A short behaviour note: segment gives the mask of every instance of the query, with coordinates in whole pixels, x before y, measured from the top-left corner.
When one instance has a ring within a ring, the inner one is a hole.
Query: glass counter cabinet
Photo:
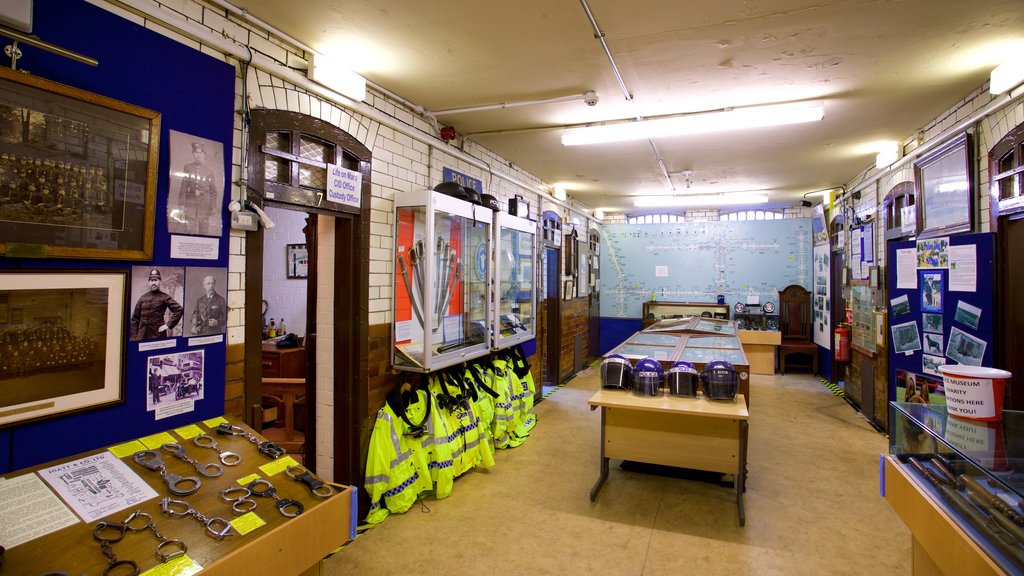
[[[393,368],[404,371],[429,372],[485,355],[489,352],[488,329],[491,320],[488,302],[491,230],[493,213],[490,209],[430,190],[395,194],[395,262],[392,307]]]
[[[535,274],[534,260],[536,249],[537,223],[502,212],[496,212],[494,227],[494,283],[493,326],[491,332],[493,336],[492,348],[498,350],[510,347],[535,337],[536,303]]]
[[[882,487],[885,498],[912,532],[915,559],[922,554],[946,574],[1024,573],[1024,412],[1004,411],[1000,422],[974,421],[947,415],[945,405],[890,402],[890,453],[885,457]]]

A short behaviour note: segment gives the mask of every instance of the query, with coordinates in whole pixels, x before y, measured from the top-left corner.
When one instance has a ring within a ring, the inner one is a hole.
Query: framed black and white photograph
[[[167,409],[169,404],[202,400],[204,396],[204,361],[205,357],[203,349],[184,352],[151,356],[147,360],[147,373],[145,382],[147,391],[147,412],[159,409]]]
[[[223,143],[176,131],[170,129],[170,186],[167,213],[168,232],[175,234],[210,236],[220,237],[222,233],[222,208],[224,196],[224,149]]]
[[[938,356],[926,354],[922,354],[922,371],[925,373],[941,377],[942,375],[938,368],[945,364],[945,359],[940,355]]]
[[[292,279],[307,278],[308,274],[308,256],[306,244],[286,244],[286,277]]]
[[[202,267],[187,267],[185,274],[185,293],[183,327],[183,332],[186,337],[207,336],[226,333],[227,305],[225,296],[226,292],[227,272],[226,268]]]
[[[0,414],[0,427],[29,420],[39,419],[124,402],[122,369],[124,344],[124,316],[127,275],[124,271],[24,272],[0,274]]]
[[[910,314],[911,310],[908,296],[904,294],[895,298],[891,299],[890,303],[891,311],[891,316],[894,318],[909,314]]]
[[[182,303],[184,296],[184,268],[171,266],[133,266],[131,277],[132,312],[129,318],[129,341],[139,341],[183,336],[184,309]]]
[[[900,353],[910,352],[918,350],[922,348],[916,321],[895,325],[891,328],[893,339],[895,352]]]
[[[925,354],[939,355],[940,357],[943,353],[943,334],[930,333],[926,332],[923,333],[924,343],[923,349]]]
[[[965,332],[954,326],[951,330],[945,355],[950,358],[961,364],[976,366],[980,366],[982,362],[987,344],[986,342]]]
[[[10,257],[145,260],[152,259],[161,115],[157,112],[7,68],[0,70],[0,254]]]
[[[924,313],[922,315],[923,331],[925,332],[943,334],[943,315],[939,313]]]
[[[964,132],[947,141],[914,162],[917,205],[918,238],[925,238],[972,230],[972,201],[974,185],[971,168],[973,164],[971,133]]]
[[[982,312],[981,308],[972,305],[962,300],[958,301],[954,317],[954,321],[976,330],[979,325]]]

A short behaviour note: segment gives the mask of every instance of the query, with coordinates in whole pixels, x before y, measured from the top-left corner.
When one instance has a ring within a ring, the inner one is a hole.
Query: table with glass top
[[[913,574],[1024,574],[1024,426],[1024,411],[1004,411],[1000,422],[975,421],[948,415],[944,405],[890,402],[889,453],[882,456],[881,487],[883,496],[912,533]]]

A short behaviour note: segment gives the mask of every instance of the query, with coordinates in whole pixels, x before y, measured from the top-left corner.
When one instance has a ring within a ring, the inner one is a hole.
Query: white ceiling
[[[234,4],[324,54],[343,57],[358,74],[428,111],[545,99],[596,91],[601,101],[592,108],[579,101],[437,115],[439,122],[468,137],[594,208],[632,210],[632,195],[673,192],[656,159],[659,151],[677,194],[687,191],[682,172],[693,171],[691,191],[769,190],[772,205],[797,205],[804,193],[839,186],[872,164],[879,141],[906,141],[921,127],[981,86],[1017,40],[1024,39],[1024,0],[718,0],[709,2],[593,0],[446,1],[232,0]],[[807,99],[823,99],[826,114],[822,122],[728,133],[591,146],[562,147],[562,126]],[[633,100],[627,101],[586,12],[588,5]]]

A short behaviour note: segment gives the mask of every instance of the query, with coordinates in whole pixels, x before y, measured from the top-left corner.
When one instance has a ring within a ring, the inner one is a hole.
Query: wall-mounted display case
[[[493,252],[494,296],[492,325],[493,349],[498,350],[510,347],[535,337],[536,303],[536,269],[534,260],[536,252],[537,223],[502,212],[495,212]]]
[[[487,354],[490,349],[488,333],[491,320],[488,300],[491,232],[493,213],[490,209],[433,191],[424,190],[395,195],[395,261],[392,314],[393,367],[399,370],[429,372]]]
[[[746,305],[738,302],[734,307],[734,318],[737,322],[737,326],[740,330],[763,331],[779,331],[779,315],[773,302],[767,302],[763,305]]]
[[[983,422],[948,416],[945,405],[890,402],[890,452],[884,459],[883,493],[889,504],[907,525],[912,535],[913,552],[916,566],[919,558],[929,560],[936,572],[970,574],[1024,574],[1024,508],[1024,479],[1019,472],[1024,459],[1024,412],[1004,411],[1000,422]]]
[[[647,301],[642,304],[643,325],[645,328],[660,320],[689,316],[708,317],[724,319],[729,319],[729,306],[712,303],[656,301]]]

